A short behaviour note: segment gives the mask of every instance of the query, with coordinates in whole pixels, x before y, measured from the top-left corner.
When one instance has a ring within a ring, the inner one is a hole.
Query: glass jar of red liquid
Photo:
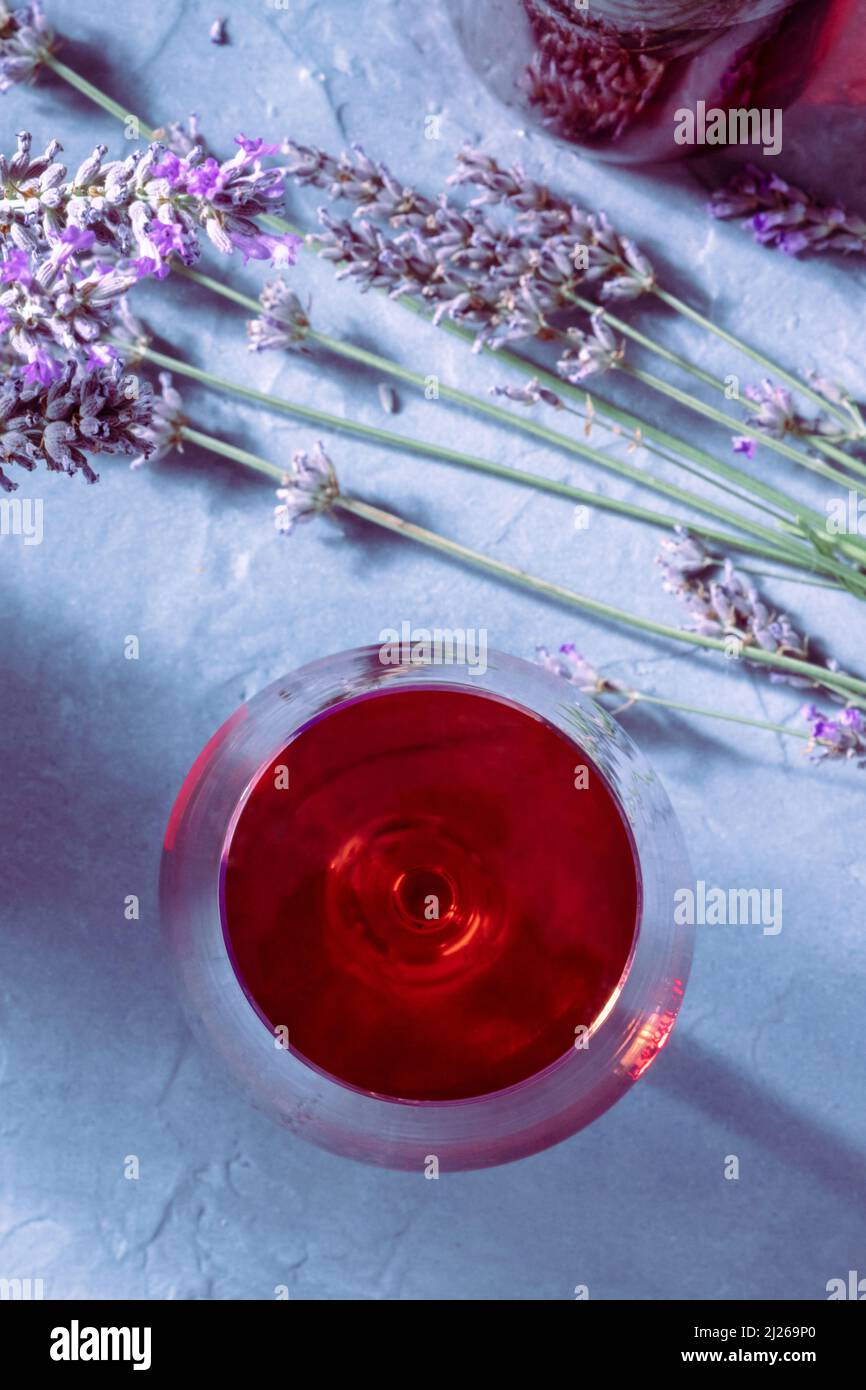
[[[678,111],[744,108],[783,110],[805,93],[825,64],[842,100],[847,80],[839,65],[840,39],[858,51],[861,70],[865,53],[864,0],[447,0],[465,53],[472,66],[501,99],[518,110],[522,122],[539,125],[594,157],[616,162],[654,162],[707,151],[704,145],[677,141]],[[744,150],[744,158],[761,156],[761,149]]]
[[[666,795],[645,759],[606,711],[542,668],[492,651],[481,663],[407,651],[394,658],[375,646],[326,658],[276,682],[232,715],[197,758],[177,798],[166,833],[161,883],[164,929],[191,1020],[206,1044],[223,1055],[251,1099],[299,1136],[357,1160],[420,1171],[434,1160],[444,1171],[480,1167],[516,1159],[559,1141],[593,1120],[629,1089],[663,1049],[677,1017],[691,960],[692,928],[674,924],[674,893],[690,881],[683,839]]]

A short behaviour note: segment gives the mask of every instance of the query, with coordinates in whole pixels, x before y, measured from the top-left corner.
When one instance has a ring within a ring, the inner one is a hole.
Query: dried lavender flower
[[[0,464],[15,464],[31,471],[40,463],[50,470],[73,474],[80,471],[90,483],[97,480],[86,456],[103,453],[133,456],[141,449],[141,431],[150,424],[153,407],[151,386],[126,372],[117,358],[86,372],[74,359],[62,365],[48,358],[54,364],[50,375],[18,366],[6,371],[0,382]],[[0,467],[0,488],[9,491],[16,487]]]
[[[247,322],[247,332],[250,350],[257,351],[275,349],[308,351],[303,344],[310,330],[309,308],[305,309],[298,297],[281,276],[266,282],[259,296],[263,311],[261,315]]]
[[[293,263],[301,240],[293,235],[277,236],[261,230],[256,219],[279,206],[285,193],[279,169],[263,169],[261,159],[278,148],[240,134],[238,154],[220,165],[197,147],[182,157],[156,142],[120,161],[106,162],[107,147],[99,145],[70,178],[55,157],[62,148],[56,139],[36,155],[28,131],[18,135],[15,155],[0,158],[0,327],[13,351],[30,362],[47,352],[88,360],[92,345],[109,331],[124,297],[143,276],[164,277],[174,256],[189,265],[200,255],[199,232],[201,226],[224,251],[239,249],[245,257]]]
[[[519,165],[504,170],[491,157],[471,149],[463,150],[449,184],[471,185],[483,191],[465,207],[455,206],[444,193],[434,200],[399,182],[385,166],[370,159],[358,145],[336,158],[316,148],[285,141],[282,148],[288,159],[286,171],[299,185],[323,188],[332,200],[354,203],[354,214],[340,219],[328,208],[320,209],[319,254],[338,265],[338,278],[353,278],[361,289],[381,288],[392,296],[417,295],[432,308],[435,324],[446,317],[476,330],[476,350],[534,336],[549,338],[548,316],[555,311],[570,310],[579,287],[604,299],[637,298],[655,283],[652,266],[634,244],[614,231],[604,216],[588,212],[528,180]]]
[[[308,519],[317,514],[329,510],[340,491],[334,468],[320,441],[310,453],[299,450],[293,454],[290,469],[283,486],[275,492],[280,504],[273,509],[277,530],[284,534],[289,534],[297,522]]]
[[[752,164],[736,174],[727,186],[712,194],[708,209],[717,218],[748,218],[748,225],[759,243],[795,255],[829,252],[845,254],[866,254],[866,220],[838,206],[823,205],[802,190],[788,183],[775,174],[764,171]]]
[[[638,297],[655,285],[655,273],[651,262],[632,240],[617,233],[604,214],[591,212],[554,193],[548,186],[531,180],[519,163],[506,170],[484,152],[466,146],[458,156],[458,167],[448,182],[459,185],[471,184],[484,190],[472,207],[507,203],[517,212],[520,232],[546,247],[560,248],[575,263],[586,262],[581,282],[598,287],[601,299],[629,299]]]
[[[578,652],[573,642],[560,645],[557,653],[553,654],[544,646],[536,646],[536,661],[545,669],[567,680],[583,692],[595,696],[607,693],[628,693],[624,686],[600,674],[582,654]]]
[[[550,389],[541,385],[537,378],[532,378],[523,387],[512,385],[491,387],[491,394],[504,397],[517,403],[529,406],[534,406],[540,402],[558,410],[565,409],[564,403],[558,395]]]
[[[702,573],[718,563],[716,557],[711,554],[703,543],[691,534],[682,526],[675,526],[673,537],[666,537],[662,542],[663,562],[665,566],[679,574],[688,576]]]
[[[315,146],[301,145],[287,138],[280,144],[281,153],[288,159],[284,171],[300,187],[312,186],[326,191],[332,200],[346,199],[365,209],[371,217],[382,217],[394,226],[415,225],[436,211],[436,204],[412,188],[402,186],[385,165],[369,158],[358,143],[335,158]]]
[[[684,606],[689,617],[686,629],[710,636],[735,638],[737,645],[731,652],[748,660],[749,645],[801,660],[809,660],[809,639],[798,634],[787,614],[774,610],[755,588],[738,574],[729,558],[713,556],[682,528],[678,526],[674,538],[662,541],[662,551],[656,562],[662,569],[664,590],[675,595]],[[770,671],[770,681],[808,688],[821,683],[792,674]],[[835,663],[828,662],[828,674],[835,669]]]
[[[591,332],[574,327],[567,329],[567,337],[574,346],[568,347],[557,362],[557,372],[565,380],[573,384],[579,384],[590,376],[602,374],[618,367],[624,359],[625,349],[623,341],[618,339],[603,319],[600,309],[590,316]]]
[[[171,375],[163,371],[159,375],[160,393],[153,397],[151,418],[135,428],[134,434],[142,450],[132,461],[130,466],[135,469],[147,461],[155,463],[175,451],[183,453],[183,441],[182,430],[186,422],[181,395],[173,385]]]
[[[866,769],[866,720],[860,710],[855,708],[846,708],[833,718],[821,712],[813,703],[802,708],[801,715],[810,726],[811,738],[808,747],[811,755],[815,761],[843,759],[856,762],[858,767]]]
[[[12,10],[0,0],[0,93],[7,91],[11,86],[28,81],[35,75],[44,60],[44,56],[53,49],[55,35],[47,23],[39,0]]]
[[[759,385],[751,384],[746,386],[743,393],[747,403],[746,408],[750,423],[769,437],[779,439],[789,436],[806,439],[816,435],[839,440],[849,437],[844,429],[836,422],[823,415],[808,417],[799,414],[794,404],[791,392],[765,379]],[[739,452],[748,452],[752,457],[752,452],[742,447]]]

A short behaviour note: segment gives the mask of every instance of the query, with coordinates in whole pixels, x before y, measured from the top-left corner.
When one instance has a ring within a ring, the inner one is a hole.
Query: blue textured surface
[[[106,461],[99,486],[33,474],[19,494],[45,498],[45,541],[40,547],[2,538],[3,758],[0,794],[4,878],[0,1045],[0,1276],[43,1277],[50,1297],[269,1298],[281,1283],[297,1298],[569,1298],[584,1283],[593,1298],[824,1298],[827,1279],[866,1268],[863,1080],[864,773],[809,767],[795,741],[732,726],[630,711],[626,724],[660,771],[686,829],[697,875],[712,884],[782,888],[785,926],[776,938],[751,927],[699,928],[696,964],[679,1030],[652,1074],[598,1124],[557,1148],[502,1170],[430,1180],[350,1164],[294,1140],[246,1105],[216,1064],[188,1039],[159,939],[155,887],[163,824],[183,774],[212,731],[241,701],[285,670],[402,622],[488,628],[490,644],[530,657],[535,643],[571,640],[614,674],[661,694],[776,721],[795,719],[798,694],[723,662],[602,626],[391,539],[316,523],[283,542],[273,533],[268,485],[190,449],[183,458],[133,472]],[[227,151],[236,132],[318,141],[332,149],[354,138],[428,190],[439,186],[466,137],[599,204],[671,268],[671,280],[793,368],[820,364],[863,394],[862,309],[848,266],[792,263],[757,249],[737,228],[710,223],[692,170],[623,172],[590,165],[542,137],[522,132],[468,69],[438,2],[294,0],[289,11],[222,0],[232,42],[218,49],[206,37],[218,6],[193,0],[112,8],[97,0],[51,0],[50,17],[73,41],[63,55],[153,123],[197,111],[212,145]],[[574,531],[569,504],[419,459],[403,458],[343,437],[327,440],[345,486],[508,561],[665,621],[679,621],[653,570],[658,534],[594,512],[587,531]],[[140,305],[165,341],[196,362],[325,408],[570,478],[652,505],[648,495],[406,391],[396,420],[383,416],[374,376],[325,363],[247,354],[241,313],[191,287],[172,282],[143,291]],[[493,366],[374,296],[364,301],[307,256],[296,274],[321,327],[391,352],[416,370],[482,390],[501,378]],[[4,149],[18,127],[62,139],[70,165],[99,140],[122,146],[121,128],[59,83],[44,81],[0,104]],[[185,395],[196,423],[279,461],[316,436],[289,420],[193,389]],[[863,661],[862,609],[826,591],[778,583],[768,591],[851,668]],[[722,373],[731,355],[674,321],[667,340]],[[140,894],[142,922],[124,922],[123,898]],[[425,140],[425,116],[442,114],[441,140]],[[141,660],[123,660],[125,635],[139,635]],[[140,1181],[123,1178],[127,1154],[140,1156]],[[724,1160],[740,1157],[740,1181],[723,1179]],[[316,197],[293,200],[297,216],[310,216]],[[255,287],[236,259],[222,271]],[[791,166],[806,157],[792,125]]]

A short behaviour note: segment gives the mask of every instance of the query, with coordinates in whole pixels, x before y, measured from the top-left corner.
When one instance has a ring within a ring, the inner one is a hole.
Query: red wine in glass
[[[299,1137],[366,1162],[420,1171],[434,1154],[444,1170],[486,1167],[536,1152],[586,1126],[628,1091],[668,1042],[681,1004],[692,953],[693,930],[674,924],[674,893],[691,880],[682,834],[655,772],[612,717],[555,674],[492,650],[484,673],[457,661],[385,665],[375,646],[327,657],[273,683],[231,716],[198,756],[179,793],[167,827],[160,878],[164,934],[191,1021],[207,1047],[223,1055],[248,1097]]]
[[[416,1101],[453,1101],[513,1087],[557,1061],[585,1037],[618,988],[633,946],[638,906],[637,866],[627,824],[603,777],[586,755],[547,722],[499,698],[462,689],[429,688],[371,693],[320,715],[296,735],[262,771],[228,833],[221,902],[226,942],[243,989],[263,1020],[309,1063],[343,1083],[383,1096]]]

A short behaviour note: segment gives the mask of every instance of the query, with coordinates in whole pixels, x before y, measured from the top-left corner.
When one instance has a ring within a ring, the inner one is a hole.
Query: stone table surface
[[[688,836],[696,876],[713,885],[782,888],[785,926],[776,937],[752,927],[699,928],[694,972],[673,1044],[642,1084],[590,1129],[549,1151],[494,1171],[424,1177],[369,1168],[304,1145],[254,1110],[187,1032],[159,935],[155,889],[163,827],[176,790],[202,744],[239,703],[285,671],[400,625],[486,627],[492,645],[531,658],[536,644],[572,641],[606,671],[658,694],[796,727],[801,694],[725,660],[598,623],[399,541],[323,522],[277,537],[268,484],[188,447],[183,456],[134,471],[106,459],[99,483],[29,474],[19,495],[44,499],[44,543],[2,537],[2,969],[0,975],[0,1277],[43,1278],[49,1297],[260,1299],[286,1284],[293,1299],[568,1299],[584,1284],[593,1298],[822,1299],[829,1279],[866,1268],[863,1075],[864,773],[810,765],[797,741],[738,726],[637,709],[622,718],[661,774]],[[428,191],[438,189],[467,138],[605,210],[667,267],[670,283],[793,369],[820,365],[862,394],[862,271],[832,262],[795,263],[760,249],[735,225],[713,223],[704,212],[705,165],[626,170],[591,163],[520,121],[488,92],[464,58],[441,0],[292,0],[291,5],[183,0],[110,7],[100,0],[49,0],[50,19],[69,39],[62,55],[152,124],[196,111],[213,147],[227,151],[237,131],[339,146],[356,140]],[[659,533],[594,510],[582,531],[562,500],[336,435],[326,439],[346,487],[509,562],[669,623],[680,619],[654,568]],[[196,362],[327,409],[556,475],[652,506],[647,493],[478,419],[402,390],[398,416],[384,416],[375,375],[320,359],[248,354],[240,310],[173,280],[141,291],[139,306],[164,344]],[[308,255],[294,274],[321,327],[386,351],[417,371],[486,393],[502,370],[375,296],[363,299]],[[57,134],[72,166],[98,141],[122,148],[123,128],[58,81],[44,79],[1,100],[4,150],[23,127],[40,143]],[[191,388],[184,396],[196,424],[278,461],[315,441],[315,430],[230,398]],[[770,596],[849,667],[863,666],[863,623],[854,601],[824,589],[764,580]],[[671,317],[665,340],[715,372],[744,369],[721,344]],[[820,193],[839,186],[852,157],[843,135],[813,167]],[[728,440],[652,402],[653,416],[727,451]],[[808,168],[808,128],[792,123],[784,168]],[[262,271],[233,259],[220,272],[255,293]],[[291,194],[294,215],[311,221],[317,198]],[[228,45],[207,41],[216,13],[228,17]],[[124,921],[125,895],[140,896],[141,921]],[[765,452],[760,465],[785,481],[786,465]],[[126,635],[140,637],[140,660],[124,660]],[[138,1182],[122,1175],[128,1154],[140,1158]],[[739,1180],[724,1180],[726,1156],[739,1157]]]

